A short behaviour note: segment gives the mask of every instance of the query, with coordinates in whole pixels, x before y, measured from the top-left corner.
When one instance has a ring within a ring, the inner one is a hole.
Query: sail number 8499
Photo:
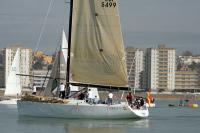
[[[115,8],[117,4],[115,4],[117,3],[112,0],[106,0],[100,4],[102,5],[100,6],[104,7],[108,7],[109,8],[114,7]]]

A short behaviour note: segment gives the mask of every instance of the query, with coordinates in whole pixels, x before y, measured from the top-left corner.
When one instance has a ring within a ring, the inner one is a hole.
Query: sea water
[[[133,119],[125,120],[95,120],[83,119],[85,120],[79,119],[64,119],[48,118],[28,117],[24,117],[18,116],[17,107],[13,105],[6,106],[8,105],[0,105],[0,133],[200,133],[200,108],[173,107],[169,107],[168,104],[178,104],[178,101],[156,101],[156,108],[150,108],[150,117],[146,119],[141,119],[137,120]]]

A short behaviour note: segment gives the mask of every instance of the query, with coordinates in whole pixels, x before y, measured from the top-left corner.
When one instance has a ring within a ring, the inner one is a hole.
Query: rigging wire
[[[135,58],[134,56],[132,63],[131,62],[131,67],[128,73],[128,80],[132,71],[135,59]]]
[[[52,8],[52,6],[54,2],[54,0],[51,0],[49,4],[47,12],[43,22],[42,26],[38,39],[37,44],[36,42],[35,52],[38,51],[39,46],[41,41],[42,36],[44,32],[45,26],[46,28],[47,19],[49,15],[50,11]]]
[[[59,37],[57,46],[55,52],[55,57],[56,55],[55,59],[58,55],[59,57],[59,55],[61,51],[59,50],[61,50],[62,40],[62,33],[64,29],[66,22],[65,17],[63,17],[61,29],[61,36]],[[52,0],[51,2],[48,9],[46,17],[47,18],[51,8],[50,8],[52,3],[54,2]],[[46,78],[45,79],[43,83],[42,87],[43,89],[41,90],[43,90],[47,88],[43,88],[44,85],[46,81]],[[66,9],[66,4],[70,3],[66,1],[64,5],[65,8],[64,9]],[[64,10],[63,15],[64,16],[65,16],[67,11],[65,10]],[[47,76],[49,73],[49,68],[46,75],[47,78]],[[46,22],[45,21],[48,19],[45,19],[44,23],[45,25]],[[55,79],[59,79],[60,80],[59,78],[53,78],[55,81]],[[55,63],[54,65],[51,67],[54,67]],[[61,66],[57,67],[60,68],[60,67]],[[57,86],[59,84],[58,82]],[[59,69],[58,71],[60,71]],[[60,59],[59,60],[60,62]],[[48,83],[47,84],[48,86]]]
[[[50,11],[52,8],[52,7],[54,0],[51,0],[48,7],[47,12],[44,19],[41,30],[40,29],[40,33],[36,44],[35,51],[34,49],[33,54],[38,51],[42,36],[46,25],[47,19],[49,15]],[[32,82],[34,82],[34,78],[33,76]],[[32,64],[35,64],[33,62],[35,61],[33,60]],[[34,75],[34,70],[32,74]]]
[[[135,60],[135,58],[134,56],[132,63],[131,62],[131,67],[129,71],[127,77],[128,75],[127,79],[128,77],[128,81],[131,74]],[[127,88],[131,90],[131,87],[130,86]],[[135,89],[134,87],[134,92],[133,92],[135,95]]]

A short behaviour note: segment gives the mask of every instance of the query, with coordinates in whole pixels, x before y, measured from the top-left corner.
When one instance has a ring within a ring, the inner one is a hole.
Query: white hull
[[[17,104],[19,115],[33,116],[42,117],[46,117],[67,118],[76,118],[81,119],[79,118],[92,119],[115,119],[136,118],[144,118],[148,117],[149,113],[148,109],[147,108],[143,109],[132,109],[129,105],[128,107],[126,103],[122,104],[111,105],[109,106],[105,104],[101,104],[91,105],[82,100],[70,100],[69,103],[65,104],[53,103],[45,103],[39,102],[23,101],[19,100],[18,99]]]
[[[146,103],[146,107],[150,108],[155,107],[155,103],[149,103],[151,104]]]
[[[9,100],[4,100],[0,101],[0,104],[9,105],[16,105],[17,104],[17,100],[20,100],[18,99],[7,99]]]

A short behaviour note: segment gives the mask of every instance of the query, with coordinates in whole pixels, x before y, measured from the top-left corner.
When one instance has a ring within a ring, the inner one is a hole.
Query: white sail
[[[73,0],[72,30],[71,35],[71,42],[70,65],[70,73],[72,77],[73,81],[78,82],[84,83],[101,85],[108,86],[128,86],[127,72],[126,69],[125,56],[119,17],[117,0]]]
[[[20,72],[20,54],[19,49],[17,49],[16,53],[12,62],[12,64],[9,72],[8,77],[6,81],[6,87],[4,95],[7,96],[20,96],[21,94],[21,89],[22,87],[20,81],[20,77],[15,74],[19,74]]]
[[[64,31],[63,29],[62,38],[62,42],[59,50],[56,55],[56,57],[54,61],[53,67],[50,75],[51,78],[50,78],[44,91],[44,96],[52,96],[52,91],[55,90],[55,91],[59,88],[57,88],[60,83],[61,82],[65,83],[66,81],[66,73],[67,61],[68,45],[66,38],[66,36]],[[55,95],[55,92],[54,93]]]
[[[65,84],[66,82],[67,68],[67,63],[68,49],[68,43],[66,37],[66,35],[63,29],[62,36],[62,41],[60,53],[60,59],[59,57],[60,63],[59,61],[60,65],[60,71],[59,69],[60,73],[60,78],[62,79],[61,82]]]
[[[61,45],[62,49],[62,52],[64,57],[65,63],[66,65],[67,63],[68,49],[68,43],[66,37],[65,31],[63,29],[62,36],[62,47]]]

